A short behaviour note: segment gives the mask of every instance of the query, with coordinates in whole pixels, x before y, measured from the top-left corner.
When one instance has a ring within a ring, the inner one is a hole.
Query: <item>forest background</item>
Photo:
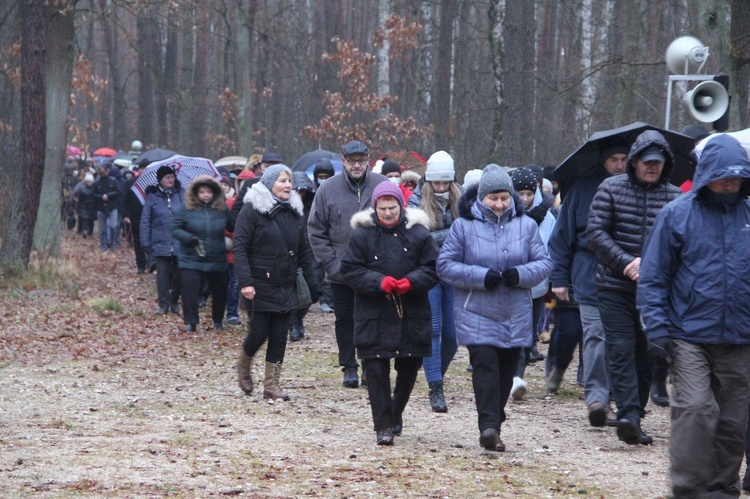
[[[57,255],[60,245],[60,188],[67,143],[89,150],[104,146],[126,150],[135,138],[148,147],[166,147],[186,155],[212,158],[274,150],[290,164],[300,155],[317,147],[337,151],[343,142],[356,137],[368,143],[375,154],[407,149],[427,156],[438,149],[448,150],[455,158],[459,174],[491,162],[514,166],[530,163],[558,164],[594,131],[624,125],[636,120],[664,126],[668,75],[663,54],[672,39],[690,33],[711,48],[705,72],[730,74],[731,130],[749,126],[750,54],[750,2],[739,0],[347,0],[312,1],[270,0],[22,0],[0,2],[0,218],[0,262],[28,265],[31,247]],[[678,101],[692,85],[676,84],[670,127],[678,130],[696,122]]]

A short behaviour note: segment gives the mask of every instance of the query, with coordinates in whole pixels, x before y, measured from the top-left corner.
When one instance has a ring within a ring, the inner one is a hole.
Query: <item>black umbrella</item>
[[[554,171],[554,176],[559,187],[562,200],[575,180],[591,172],[600,164],[600,155],[608,148],[614,145],[625,144],[629,147],[641,133],[647,130],[655,130],[661,133],[667,141],[673,154],[675,162],[670,179],[671,183],[679,186],[686,180],[692,178],[694,171],[694,166],[690,159],[690,154],[695,144],[694,138],[670,130],[666,130],[641,122],[636,122],[619,128],[594,132],[587,141],[561,163]]]
[[[161,161],[177,154],[173,151],[166,149],[157,148],[144,152],[138,156],[132,161],[139,166],[143,160],[148,164],[158,161]]]
[[[311,166],[315,165],[319,159],[340,159],[341,155],[332,151],[324,150],[316,150],[304,154],[296,160],[292,167],[292,171],[306,171]]]

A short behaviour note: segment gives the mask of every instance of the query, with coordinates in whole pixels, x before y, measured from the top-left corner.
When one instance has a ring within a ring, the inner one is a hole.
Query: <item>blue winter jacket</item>
[[[140,240],[142,248],[154,256],[165,257],[177,255],[180,243],[172,234],[172,221],[174,216],[182,207],[185,193],[177,179],[173,188],[168,193],[156,186],[149,186],[146,191],[147,195],[140,222]]]
[[[502,348],[531,347],[532,342],[532,307],[531,288],[549,276],[552,268],[551,261],[540,236],[537,223],[523,213],[521,200],[514,196],[512,206],[499,218],[487,207],[477,200],[477,185],[468,188],[459,202],[459,217],[452,225],[437,261],[437,270],[440,278],[455,287],[455,299],[454,306],[457,343],[461,345],[486,345]],[[484,285],[487,273],[491,269],[501,272],[515,266],[519,273],[519,285],[511,288],[503,284],[492,290],[487,290]]]
[[[668,336],[698,344],[750,344],[750,211],[746,188],[750,186],[750,162],[745,151],[734,138],[724,135],[712,139],[705,147],[694,177],[692,191],[669,203],[659,214],[643,252],[636,303],[642,315],[646,333],[651,340]],[[732,201],[723,200],[704,187],[711,182],[726,178],[746,178],[740,197]]]
[[[586,229],[592,200],[601,182],[610,176],[604,166],[600,166],[591,173],[575,181],[560,208],[559,214],[549,241],[548,249],[553,263],[553,269],[550,279],[552,287],[571,287],[579,303],[594,306],[598,305],[595,281],[596,275],[596,255],[589,247],[586,235]]]

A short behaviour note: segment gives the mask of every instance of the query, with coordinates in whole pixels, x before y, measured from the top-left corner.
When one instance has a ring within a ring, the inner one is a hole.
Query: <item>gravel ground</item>
[[[668,409],[652,406],[642,425],[654,438],[654,446],[628,446],[618,441],[614,429],[588,427],[581,389],[575,385],[575,370],[570,369],[558,396],[544,393],[542,362],[530,366],[526,376],[530,389],[525,401],[508,404],[508,420],[503,427],[504,453],[490,453],[479,446],[467,351],[461,348],[446,377],[447,414],[430,412],[426,382],[421,373],[405,415],[403,434],[390,449],[376,446],[366,390],[342,388],[333,333],[333,314],[318,313],[316,305],[308,316],[306,339],[289,345],[281,382],[292,400],[270,403],[257,393],[247,397],[237,388],[234,364],[245,331],[241,326],[218,332],[205,329],[210,323],[209,310],[203,309],[202,330],[195,334],[181,333],[179,316],[152,317],[155,292],[154,275],[136,275],[123,262],[132,257],[124,251],[87,262],[78,293],[0,293],[0,438],[4,452],[0,455],[0,496],[75,497],[79,496],[198,497],[233,495],[252,497],[564,497],[571,496],[655,498],[668,495]],[[122,304],[125,311],[95,311],[93,299],[105,295]],[[77,255],[81,241],[66,241],[66,251]],[[263,368],[256,362],[256,381]]]

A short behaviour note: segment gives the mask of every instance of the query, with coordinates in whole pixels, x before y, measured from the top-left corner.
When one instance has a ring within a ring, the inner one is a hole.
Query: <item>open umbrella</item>
[[[642,122],[635,122],[628,125],[613,129],[594,132],[587,141],[561,163],[554,171],[555,180],[558,184],[562,200],[575,180],[589,173],[597,167],[602,152],[613,145],[626,143],[629,147],[644,130],[655,130],[661,133],[667,141],[674,156],[675,163],[669,182],[679,186],[686,180],[693,177],[694,166],[690,159],[690,155],[695,143],[694,139],[686,135],[669,130],[665,130]]]
[[[745,150],[750,158],[750,128],[741,131],[726,133],[726,134],[737,139]],[[698,143],[695,147],[694,154],[697,160],[699,160],[703,150],[707,143],[713,138],[724,134],[720,133],[716,133],[710,135]]]
[[[236,168],[240,168],[244,167],[247,162],[248,158],[241,156],[228,156],[221,158],[214,163],[214,166],[218,168],[223,166],[229,170]]]
[[[332,160],[336,159],[340,161],[341,155],[331,151],[319,149],[321,150],[315,150],[304,154],[296,160],[292,167],[292,171],[301,171],[305,172],[319,160],[324,158]]]
[[[178,179],[184,188],[196,177],[202,175],[208,175],[218,180],[221,176],[216,169],[211,160],[204,158],[174,155],[168,159],[151,163],[138,177],[131,189],[139,200],[143,203],[145,202],[146,190],[149,186],[156,186],[158,183],[156,174],[158,169],[162,166],[168,166],[174,169]]]
[[[342,169],[342,161],[339,159],[330,159],[332,165],[334,169],[335,174],[341,173]],[[308,168],[305,172],[311,180],[313,178],[313,174],[315,167],[315,163],[308,167]]]
[[[68,145],[66,148],[66,152],[71,155],[76,156],[80,156],[81,154],[81,149],[77,147],[72,145]]]
[[[92,152],[92,156],[103,156],[112,157],[116,155],[117,155],[117,151],[111,148],[106,147],[102,147]]]
[[[137,156],[132,162],[136,164],[140,164],[143,160],[147,163],[151,163],[164,160],[173,156],[177,153],[171,150],[158,148],[146,151]]]

